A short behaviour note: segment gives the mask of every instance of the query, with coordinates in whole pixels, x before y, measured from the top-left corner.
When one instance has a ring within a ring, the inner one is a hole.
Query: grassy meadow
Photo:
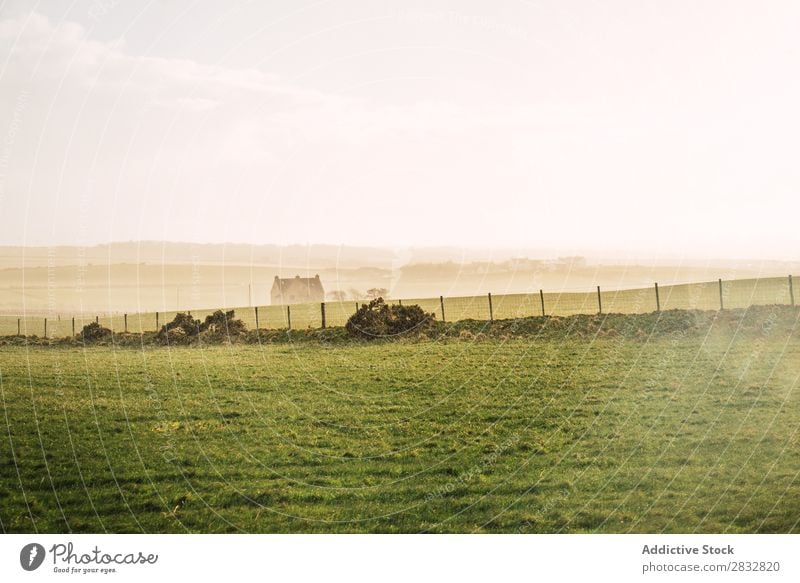
[[[0,346],[0,395],[3,411],[0,447],[0,526],[4,532],[425,532],[569,533],[584,532],[800,532],[800,342],[795,309],[788,321],[777,327],[768,319],[744,332],[734,326],[657,334],[524,337],[463,333],[453,338],[371,343],[281,342],[258,345],[171,347]]]
[[[602,308],[603,313],[642,314],[657,310],[717,310],[720,306],[720,289],[717,281],[660,286],[658,302],[654,287],[611,290],[601,290],[599,305],[597,291],[493,294],[491,312],[488,295],[473,296],[413,298],[398,299],[403,303],[420,305],[426,312],[435,314],[437,319],[452,322],[468,319],[482,320],[523,318],[542,315],[544,303],[544,314],[563,316],[597,313]],[[722,283],[723,308],[741,309],[759,305],[792,304],[795,299],[787,277],[759,278],[727,280]],[[282,329],[289,327],[296,329],[319,328],[323,325],[320,303],[305,303],[288,307],[277,305],[259,306],[256,321],[256,308],[226,304],[249,328]],[[124,313],[102,314],[89,311],[75,314],[48,314],[46,337],[56,338],[72,335],[72,318],[75,317],[75,331],[79,333],[83,326],[97,319],[101,325],[119,333],[126,331],[126,322]],[[41,336],[45,335],[45,314],[30,313],[25,316],[0,314],[0,335]],[[133,333],[153,331],[175,317],[177,311],[127,313],[127,331]],[[343,326],[360,304],[369,300],[325,302],[326,326]],[[194,317],[202,319],[218,308],[190,311]]]

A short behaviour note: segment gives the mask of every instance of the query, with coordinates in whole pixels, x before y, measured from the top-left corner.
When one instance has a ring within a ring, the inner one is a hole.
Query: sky
[[[112,241],[153,240],[287,244],[318,243],[399,247],[445,245],[484,248],[557,248],[568,252],[617,250],[639,254],[800,259],[800,74],[800,3],[791,0],[762,3],[724,0],[534,2],[218,1],[91,2],[3,2],[0,6],[0,245],[89,245]]]

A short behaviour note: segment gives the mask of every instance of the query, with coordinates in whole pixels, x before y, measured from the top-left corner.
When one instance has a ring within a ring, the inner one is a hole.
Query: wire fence
[[[532,293],[456,297],[390,299],[390,303],[416,304],[442,321],[512,319],[534,316],[566,316],[580,314],[611,313],[635,314],[674,309],[712,310],[742,308],[758,305],[796,305],[792,277],[790,276],[693,283],[618,290],[602,290],[599,286],[590,292],[546,292],[542,290]],[[0,315],[0,336],[18,335],[56,338],[78,334],[85,325],[95,321],[117,333],[140,333],[156,331],[176,316],[176,311],[132,314],[24,315]],[[233,308],[236,316],[250,328],[271,329],[321,328],[335,326],[343,326],[360,305],[357,301],[332,302]],[[216,310],[190,310],[194,318],[202,320]]]

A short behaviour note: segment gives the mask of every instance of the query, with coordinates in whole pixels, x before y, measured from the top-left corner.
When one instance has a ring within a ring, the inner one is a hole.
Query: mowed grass
[[[800,532],[800,343],[796,336],[701,334],[635,340],[616,338],[548,340],[516,339],[458,340],[326,346],[322,344],[171,348],[0,348],[0,526],[4,532],[632,532]]]

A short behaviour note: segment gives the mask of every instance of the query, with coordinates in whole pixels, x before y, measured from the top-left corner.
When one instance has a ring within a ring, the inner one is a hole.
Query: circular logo
[[[37,543],[30,543],[23,547],[20,553],[20,563],[23,569],[27,571],[33,571],[40,567],[45,558],[45,550],[43,546]]]

